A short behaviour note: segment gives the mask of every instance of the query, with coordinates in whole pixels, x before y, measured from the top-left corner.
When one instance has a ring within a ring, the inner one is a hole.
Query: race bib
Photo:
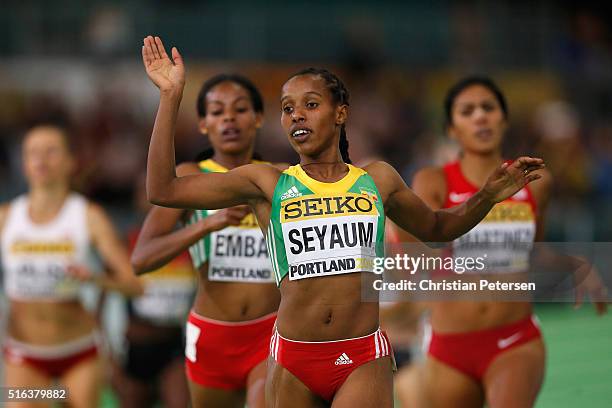
[[[58,298],[62,299],[71,298],[78,296],[81,285],[79,281],[66,276],[65,271],[65,263],[48,260],[44,260],[39,262],[24,262],[16,269],[14,269],[13,276],[6,279],[7,285],[7,292],[17,298]]]
[[[281,223],[287,258],[289,279],[294,280],[364,271],[373,272],[373,260],[376,256],[376,240],[378,225],[378,212],[371,197],[362,194],[346,193],[341,195],[299,197],[283,202],[281,210]]]
[[[194,291],[194,286],[193,281],[188,281],[184,279],[157,279],[159,280],[147,282],[145,286],[145,293],[141,296],[133,300],[133,304],[134,312],[139,316],[155,322],[164,323],[176,323],[184,321],[190,309]]]
[[[255,217],[251,214],[244,218],[249,225],[233,226],[214,232],[210,236],[210,251],[208,277],[209,281],[264,283],[275,282],[265,240],[256,223],[252,226]]]
[[[526,271],[529,267],[530,255],[535,235],[535,218],[531,206],[525,202],[511,202],[497,203],[483,221],[470,231],[453,242],[453,254],[455,258],[460,257],[483,257],[485,266],[484,273],[510,273]]]
[[[161,268],[151,273],[140,277],[144,287],[144,294],[132,300],[133,309],[136,315],[159,324],[174,324],[183,322],[190,310],[196,288],[196,278],[193,270],[187,259],[179,257]]]

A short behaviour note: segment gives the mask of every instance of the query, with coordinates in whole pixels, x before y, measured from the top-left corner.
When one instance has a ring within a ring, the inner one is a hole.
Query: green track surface
[[[544,385],[536,406],[540,408],[582,407],[595,408],[612,407],[612,315],[597,316],[592,306],[588,304],[577,310],[570,305],[561,305],[547,304],[537,306],[536,311],[541,321],[547,348],[547,371]]]
[[[536,404],[537,408],[572,408],[576,407],[595,408],[612,408],[612,313],[602,317],[596,315],[592,306],[587,304],[575,311],[571,305],[543,304],[537,306],[536,313],[541,321],[547,348],[547,371],[544,386]],[[116,400],[112,392],[106,391],[103,397],[103,408],[117,407]]]

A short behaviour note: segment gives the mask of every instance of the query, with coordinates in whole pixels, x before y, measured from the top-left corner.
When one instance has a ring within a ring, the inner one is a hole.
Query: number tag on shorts
[[[197,326],[191,323],[192,322],[187,322],[186,327],[186,340],[185,355],[188,360],[195,363],[197,359],[197,350],[196,345],[201,333],[201,329]]]

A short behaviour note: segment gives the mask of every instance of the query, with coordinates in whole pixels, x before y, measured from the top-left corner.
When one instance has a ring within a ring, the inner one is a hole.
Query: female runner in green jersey
[[[147,216],[132,256],[135,270],[139,273],[152,271],[189,248],[194,268],[198,271],[197,291],[186,325],[185,365],[192,406],[243,408],[245,403],[252,408],[263,407],[268,347],[280,299],[264,238],[250,209],[243,205],[216,211],[165,208],[154,206]],[[207,136],[213,148],[201,154],[196,163],[182,163],[176,168],[180,175],[218,172],[223,172],[253,162],[253,152],[257,133],[263,122],[263,102],[260,92],[249,79],[239,75],[221,74],[208,79],[201,87],[197,101],[200,132]],[[164,297],[148,302],[146,309],[149,313],[166,310],[166,314],[185,300],[176,284],[171,288],[169,280],[158,290]],[[164,381],[176,394],[180,394],[177,384]],[[177,223],[187,224],[179,229],[174,229]],[[157,341],[160,347],[168,349],[164,342]]]
[[[292,146],[300,156],[300,164],[283,171],[267,164],[251,164],[223,173],[210,173],[177,177],[175,171],[173,135],[185,80],[183,60],[176,48],[172,48],[172,60],[166,53],[160,38],[148,36],[142,48],[143,60],[148,76],[160,90],[160,102],[149,148],[147,179],[149,200],[158,205],[183,208],[223,208],[247,203],[251,207],[267,240],[274,270],[282,294],[275,331],[270,347],[266,401],[267,406],[317,406],[327,402],[335,406],[388,407],[393,405],[390,349],[385,335],[380,332],[378,303],[361,301],[362,275],[369,275],[382,237],[384,215],[425,242],[449,241],[465,233],[479,222],[497,202],[504,200],[538,177],[531,172],[544,166],[542,159],[522,157],[495,170],[481,189],[462,205],[446,210],[433,211],[410,190],[396,171],[385,162],[376,162],[360,169],[349,164],[344,126],[348,117],[348,92],[340,80],[328,71],[311,69],[294,75],[283,85],[281,101],[282,112],[281,123]]]

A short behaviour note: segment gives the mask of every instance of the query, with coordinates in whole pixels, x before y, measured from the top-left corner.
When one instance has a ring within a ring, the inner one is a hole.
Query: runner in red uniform
[[[426,407],[480,407],[486,404],[491,407],[533,407],[543,381],[545,364],[545,350],[537,320],[528,301],[504,302],[492,301],[447,301],[431,303],[431,321],[432,333],[422,381]],[[447,132],[461,145],[462,151],[459,160],[440,167],[423,169],[415,175],[413,189],[432,208],[452,208],[470,199],[486,183],[488,174],[504,162],[501,151],[501,143],[507,127],[508,109],[502,92],[490,79],[482,77],[467,77],[450,88],[445,103]],[[477,255],[487,252],[487,278],[493,274],[502,279],[512,280],[525,272],[528,264],[531,244],[543,237],[545,213],[550,194],[551,177],[546,168],[538,171],[541,179],[524,187],[493,207],[481,223],[453,242],[453,255],[458,256],[481,244],[490,244]]]

